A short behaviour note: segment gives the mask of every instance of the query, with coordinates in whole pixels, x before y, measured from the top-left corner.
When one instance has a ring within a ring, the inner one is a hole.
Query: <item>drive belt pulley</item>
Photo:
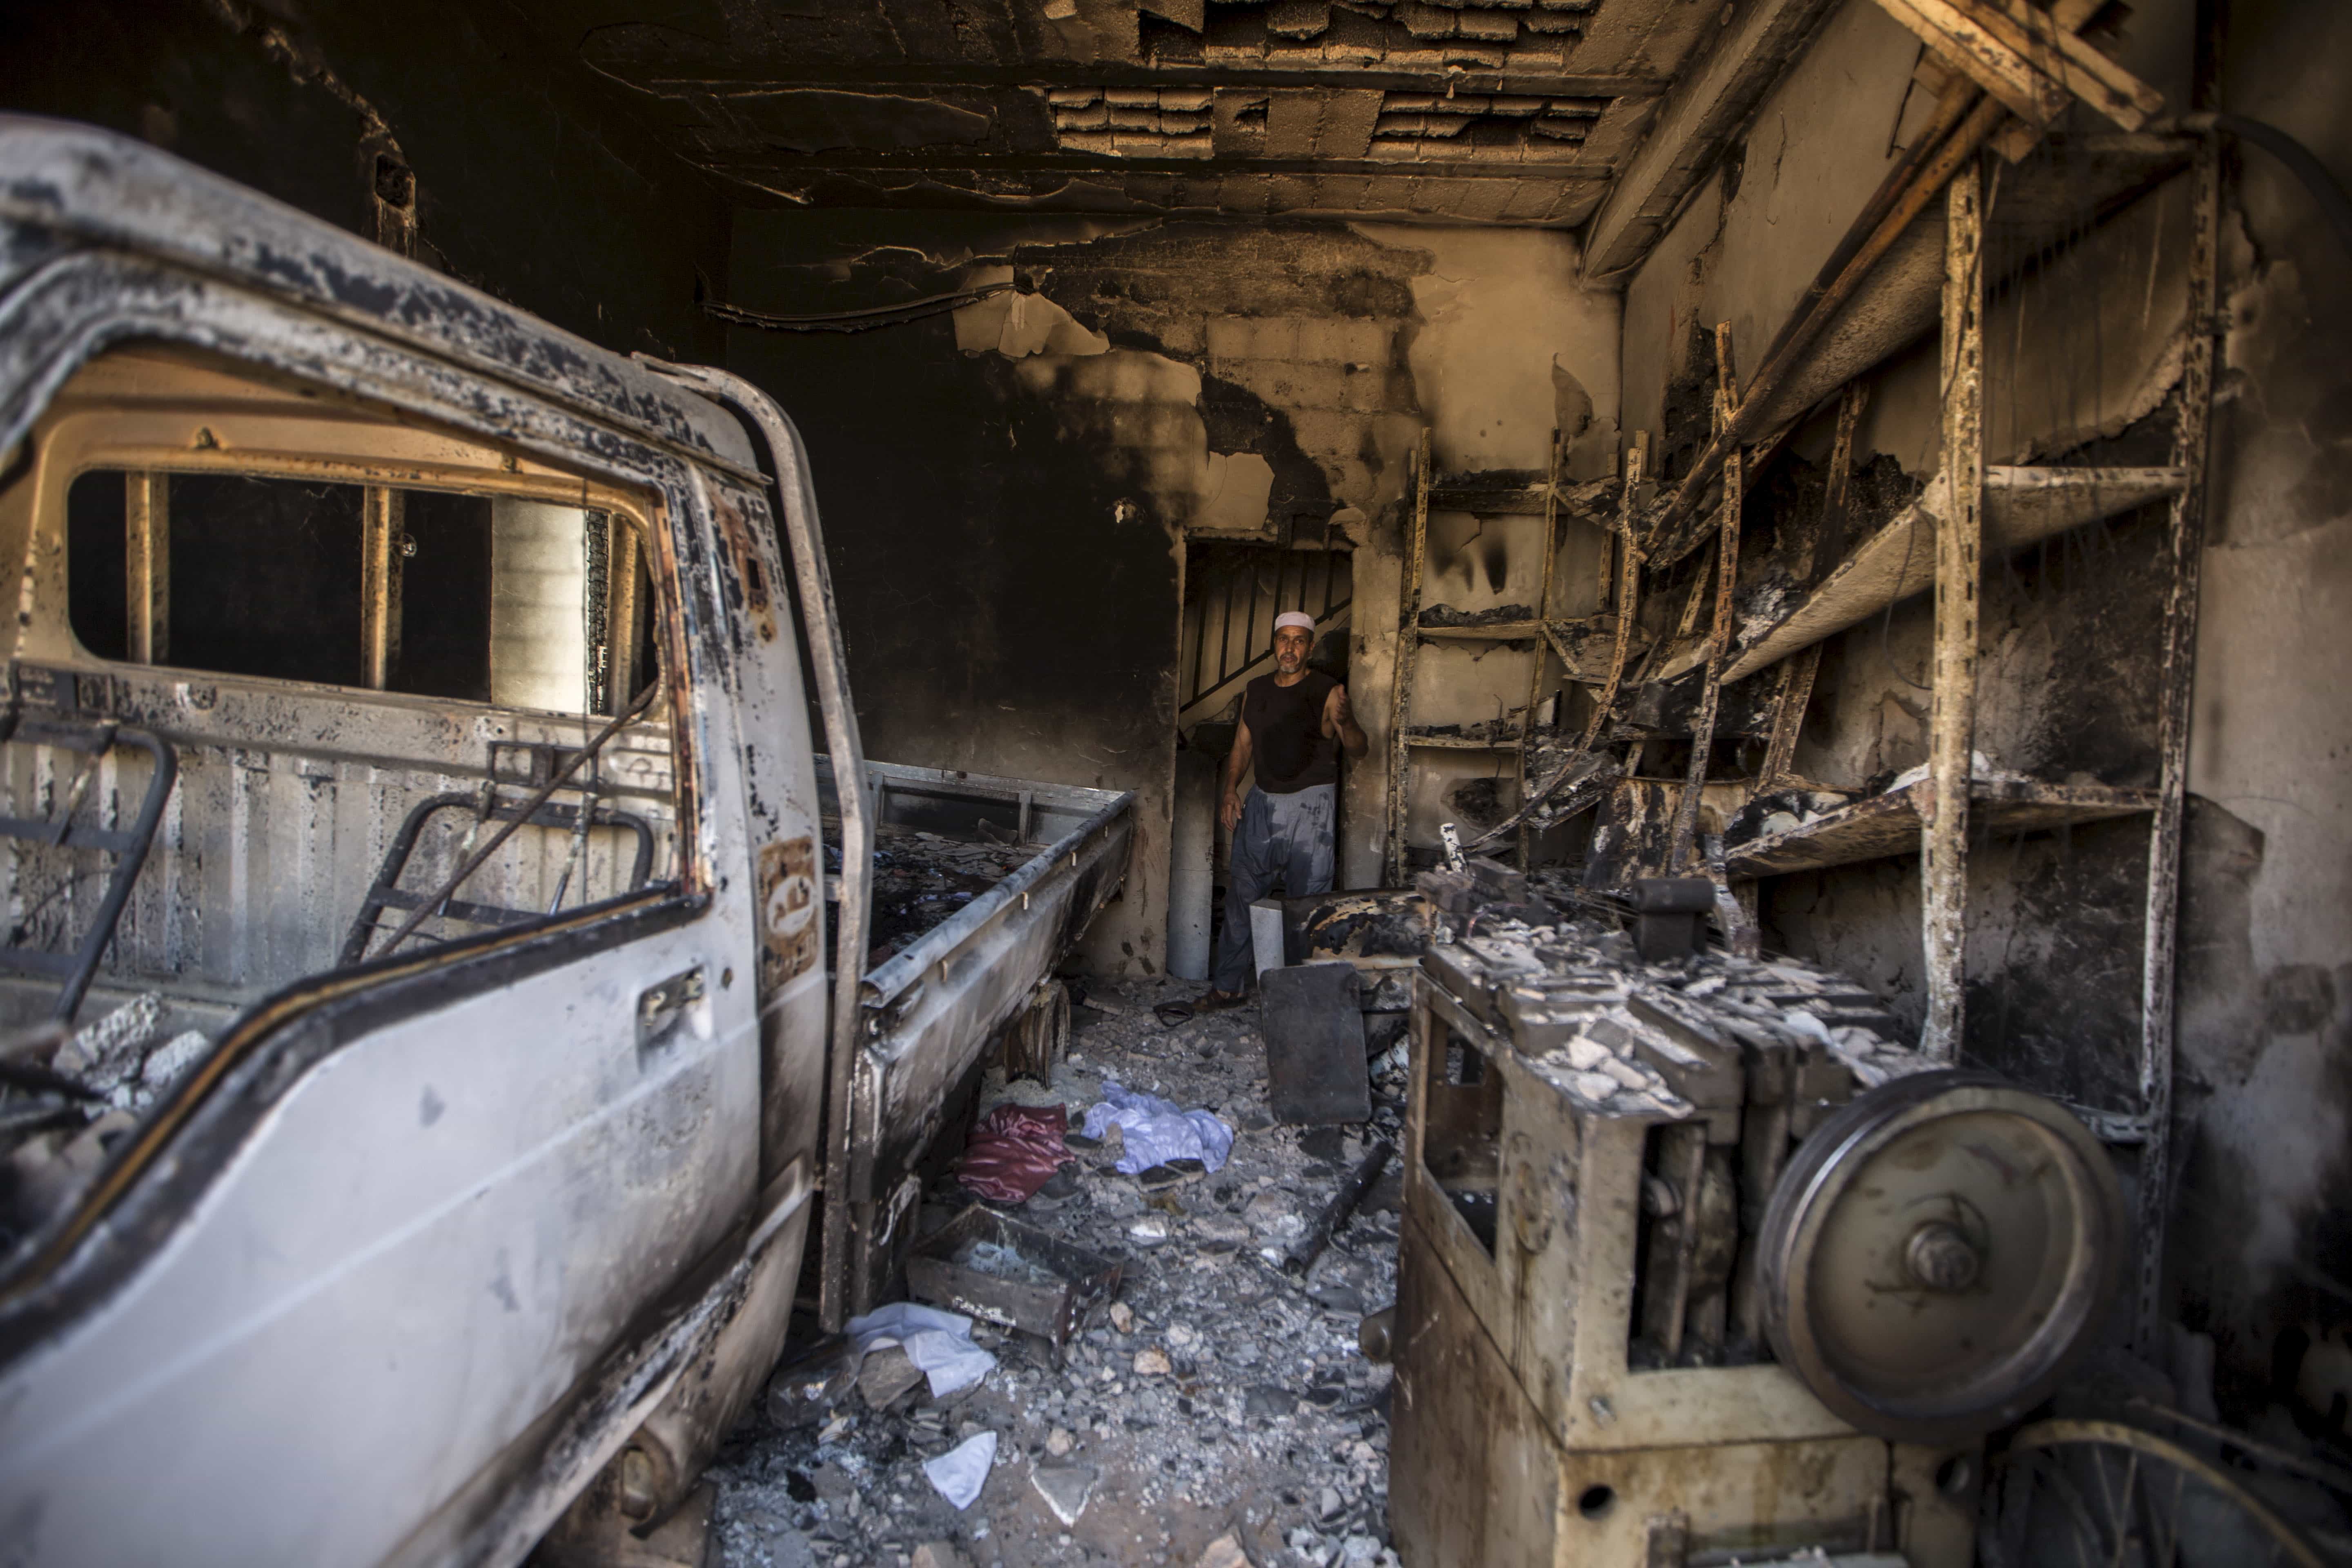
[[[1828,1407],[1859,1428],[1901,1441],[1939,1442],[1974,1436],[2018,1418],[2044,1398],[2112,1301],[2126,1242],[2125,1208],[2105,1151],[2074,1116],[2054,1101],[1982,1073],[1947,1070],[1906,1076],[1862,1094],[1825,1120],[1801,1145],[1775,1187],[1759,1232],[1759,1260],[1769,1335],[1779,1356]]]

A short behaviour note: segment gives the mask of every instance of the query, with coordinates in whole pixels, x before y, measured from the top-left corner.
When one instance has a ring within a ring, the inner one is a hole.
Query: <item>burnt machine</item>
[[[1562,1564],[1685,1568],[1824,1555],[1891,1567],[1961,1568],[1971,1560],[1984,1434],[2039,1404],[2111,1303],[2126,1237],[2120,1194],[2102,1148],[2063,1106],[1984,1075],[1940,1069],[1906,1046],[1879,1003],[1831,973],[1796,962],[1707,953],[1647,965],[1613,929],[1506,926],[1432,949],[1419,975],[1395,1351],[1391,1521],[1407,1568]]]

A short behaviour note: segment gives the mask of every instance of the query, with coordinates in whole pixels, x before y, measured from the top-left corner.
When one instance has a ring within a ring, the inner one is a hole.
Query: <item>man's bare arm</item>
[[[1354,721],[1346,686],[1339,684],[1335,686],[1327,698],[1323,717],[1322,734],[1328,738],[1336,736],[1349,756],[1362,756],[1368,749],[1369,742],[1366,733]]]
[[[1242,814],[1243,805],[1239,784],[1250,766],[1253,751],[1252,736],[1245,721],[1237,722],[1233,749],[1229,757],[1220,815],[1223,825],[1228,832],[1237,826]]]

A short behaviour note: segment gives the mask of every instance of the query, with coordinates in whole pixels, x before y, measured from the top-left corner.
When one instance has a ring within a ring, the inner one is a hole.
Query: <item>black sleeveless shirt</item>
[[[1329,693],[1339,683],[1329,675],[1309,668],[1293,685],[1283,687],[1273,675],[1257,678],[1246,686],[1241,713],[1251,735],[1256,787],[1269,794],[1288,794],[1317,785],[1337,783],[1339,742],[1321,733],[1323,710]]]

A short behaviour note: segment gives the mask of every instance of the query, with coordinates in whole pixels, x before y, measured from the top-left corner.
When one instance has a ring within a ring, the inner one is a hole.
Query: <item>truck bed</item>
[[[841,1186],[826,1194],[821,1304],[828,1326],[885,1300],[911,1238],[919,1167],[944,1129],[951,1096],[1124,881],[1132,835],[1132,794],[867,761],[864,769],[866,805],[877,827],[869,943],[845,1124],[827,1131]],[[827,806],[828,902],[836,899],[841,841],[831,760],[818,758],[819,788]]]

